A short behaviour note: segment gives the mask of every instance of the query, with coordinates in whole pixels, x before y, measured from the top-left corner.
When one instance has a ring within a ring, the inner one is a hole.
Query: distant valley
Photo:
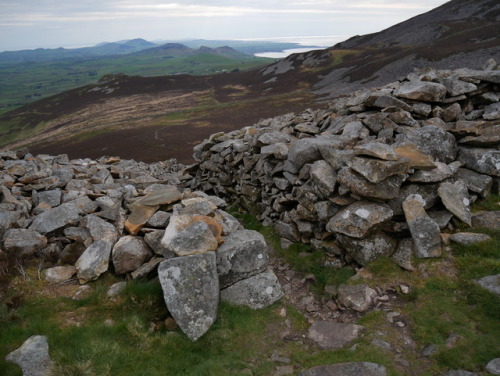
[[[103,43],[93,47],[70,49],[59,48],[55,49],[42,49],[0,52],[0,112],[24,104],[77,87],[97,82],[100,77],[107,74],[123,73],[130,75],[153,76],[176,74],[210,74],[238,70],[244,70],[269,63],[272,59],[255,57],[252,53],[275,51],[298,47],[298,43],[286,43],[255,41],[207,40],[195,40],[157,44],[141,39],[134,39],[129,41],[110,43]]]

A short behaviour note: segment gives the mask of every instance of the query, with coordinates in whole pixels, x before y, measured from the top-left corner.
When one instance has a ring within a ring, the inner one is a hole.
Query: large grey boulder
[[[28,229],[10,229],[5,232],[3,238],[4,250],[9,253],[17,257],[27,257],[42,249],[47,245],[48,239],[36,231]]]
[[[378,204],[366,201],[359,201],[339,211],[336,215],[331,218],[326,227],[327,231],[334,233],[341,233],[356,238],[362,238],[378,227],[392,218],[393,212],[391,208],[385,204]]]
[[[329,365],[317,366],[311,368],[299,374],[299,376],[386,376],[387,372],[385,367],[381,365],[369,362],[351,362],[347,363],[342,363]]]
[[[296,169],[298,171],[304,164],[312,162],[320,159],[321,155],[318,146],[326,143],[322,139],[310,138],[306,138],[304,139],[298,140],[292,143],[289,151],[287,159]]]
[[[112,259],[115,272],[118,275],[127,273],[138,269],[142,264],[150,259],[153,254],[151,250],[143,239],[144,238],[128,235],[120,238],[114,245],[112,251]]]
[[[115,227],[110,223],[101,218],[94,215],[88,215],[82,219],[81,224],[83,227],[88,229],[94,241],[103,241],[109,243],[112,247],[118,239],[118,233]]]
[[[166,306],[180,328],[192,341],[198,340],[211,326],[216,321],[219,299],[219,283],[216,265],[216,257],[214,251],[201,254],[174,258],[163,261],[158,268],[158,274],[163,291]]]
[[[109,264],[109,260],[112,248],[112,246],[109,242],[98,240],[92,243],[83,253],[76,262],[75,266],[77,270],[77,276],[81,284],[97,279],[100,275],[108,270]]]
[[[78,207],[74,202],[67,202],[55,208],[51,209],[36,216],[29,228],[42,234],[46,234],[70,224],[76,224],[80,217],[81,210]]]
[[[319,347],[323,349],[340,349],[347,345],[348,345],[358,338],[364,328],[359,325],[329,321],[315,321],[308,330],[307,336]]]
[[[217,269],[221,288],[224,288],[240,280],[248,278],[266,270],[269,260],[267,250],[267,245],[262,235],[256,231],[250,230],[239,230],[227,237],[222,245],[216,250],[217,262]]]
[[[49,352],[49,347],[46,336],[36,335],[30,337],[17,349],[6,356],[6,360],[18,364],[21,368],[24,376],[49,376],[53,368],[53,362],[50,357]]]
[[[247,306],[253,309],[260,309],[268,307],[280,299],[283,295],[281,286],[275,274],[271,271],[267,271],[237,282],[221,291],[221,300],[236,305],[242,305]]]
[[[410,229],[415,247],[415,255],[420,258],[439,257],[441,254],[441,242],[439,225],[426,214],[424,207],[424,203],[422,197],[418,195],[410,195],[403,203],[403,208],[406,220]]]
[[[471,226],[470,201],[467,186],[461,181],[456,181],[455,183],[445,182],[441,183],[438,189],[438,194],[446,208],[448,210],[465,223]]]

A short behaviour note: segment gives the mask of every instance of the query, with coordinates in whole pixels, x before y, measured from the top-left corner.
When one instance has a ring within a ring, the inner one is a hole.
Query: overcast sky
[[[151,41],[187,38],[220,39],[237,39],[281,37],[352,35],[375,32],[444,4],[446,0],[231,0],[76,0],[0,0],[0,51],[32,48],[77,47],[94,45],[104,41],[115,41],[140,37]]]

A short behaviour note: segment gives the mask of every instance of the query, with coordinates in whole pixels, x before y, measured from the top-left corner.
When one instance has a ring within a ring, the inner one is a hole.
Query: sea
[[[349,39],[353,35],[334,35],[332,36],[310,36],[288,37],[281,37],[259,38],[257,39],[275,42],[297,43],[299,46],[296,48],[279,51],[256,53],[254,55],[259,57],[278,58],[276,59],[284,58],[294,53],[298,53],[307,52],[313,50],[328,48],[338,43]],[[258,40],[256,39],[245,39],[248,40]],[[301,45],[305,47],[298,47]]]

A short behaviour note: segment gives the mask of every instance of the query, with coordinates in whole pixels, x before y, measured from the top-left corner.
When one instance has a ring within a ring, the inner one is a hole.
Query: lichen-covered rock
[[[313,163],[310,171],[310,175],[312,179],[318,187],[322,194],[326,196],[329,196],[334,193],[335,188],[336,184],[336,173],[330,164],[323,160],[321,160]]]
[[[184,256],[198,254],[216,250],[218,246],[218,243],[208,225],[204,222],[195,222],[190,225],[178,233],[176,235],[169,244],[169,248],[179,256]]]
[[[268,307],[280,299],[283,295],[280,283],[275,275],[272,271],[267,271],[246,279],[241,280],[222,290],[221,291],[221,300],[236,305],[242,305],[247,306],[253,309],[260,309]]]
[[[447,88],[443,85],[438,83],[422,81],[410,81],[402,84],[394,93],[396,97],[414,100],[418,100],[428,102],[442,102],[447,92]]]
[[[470,200],[466,185],[461,181],[457,181],[454,183],[444,182],[439,185],[438,193],[443,203],[448,210],[465,223],[471,226]]]
[[[473,148],[459,147],[459,153],[458,160],[462,162],[466,168],[483,174],[500,177],[500,150],[481,148]]]
[[[70,224],[76,224],[80,218],[81,211],[74,202],[67,202],[55,208],[51,209],[36,216],[29,228],[42,234],[46,234]]]
[[[267,269],[269,259],[267,251],[267,245],[262,235],[256,231],[250,230],[239,230],[227,237],[222,245],[216,250],[217,260],[217,269],[221,288],[224,288],[240,280],[245,279],[262,272]]]
[[[109,243],[112,247],[118,239],[118,233],[115,227],[110,223],[106,221],[101,218],[94,215],[88,215],[81,220],[81,224],[84,228],[88,229],[94,241],[103,241]]]
[[[377,295],[376,291],[370,288],[368,285],[363,284],[361,285],[340,285],[338,289],[337,300],[339,305],[348,309],[352,309],[358,312],[364,312],[368,310],[373,303],[374,299]]]
[[[77,270],[77,276],[81,284],[97,279],[102,274],[108,270],[109,264],[109,260],[112,248],[111,243],[101,240],[97,240],[92,243],[83,253],[76,262],[75,266]]]
[[[365,265],[381,256],[390,256],[396,251],[397,242],[392,238],[383,232],[379,232],[362,239],[350,238],[349,236],[338,234],[337,238],[340,243],[346,250],[353,259],[361,265]]]
[[[47,237],[33,230],[27,229],[10,229],[5,232],[3,238],[4,250],[8,253],[17,257],[27,257],[44,248],[47,244]]]
[[[55,266],[44,271],[45,279],[47,282],[54,283],[58,283],[66,281],[70,279],[76,272],[76,268],[73,266]]]
[[[485,234],[478,233],[460,232],[461,233],[456,233],[451,235],[450,237],[450,241],[454,243],[465,245],[483,242],[486,241],[491,240],[491,237],[489,235]]]
[[[366,201],[359,201],[339,211],[336,215],[331,218],[326,227],[327,231],[334,233],[341,233],[356,238],[362,238],[378,227],[392,218],[393,212],[391,208],[385,204],[378,204]]]
[[[46,336],[35,335],[30,337],[17,349],[6,356],[6,360],[18,364],[21,368],[24,376],[49,376],[51,373],[54,366],[49,354],[49,347]]]
[[[112,259],[115,273],[119,275],[127,273],[138,269],[141,265],[152,257],[152,251],[141,237],[136,237],[129,235],[120,238],[114,245],[112,251]]]
[[[349,168],[343,168],[339,171],[337,179],[340,183],[346,186],[354,193],[364,197],[386,200],[394,198],[398,196],[401,185],[406,178],[404,175],[393,175],[384,180],[379,183],[372,183],[361,175]]]
[[[181,330],[193,341],[198,340],[212,325],[216,321],[219,299],[219,283],[216,265],[216,257],[214,251],[201,254],[174,258],[163,261],[158,267],[158,274],[163,291],[164,298],[169,311]]]
[[[340,349],[347,345],[348,345],[358,338],[364,328],[362,326],[348,323],[343,323],[331,321],[315,321],[308,330],[307,336],[321,349]]]

